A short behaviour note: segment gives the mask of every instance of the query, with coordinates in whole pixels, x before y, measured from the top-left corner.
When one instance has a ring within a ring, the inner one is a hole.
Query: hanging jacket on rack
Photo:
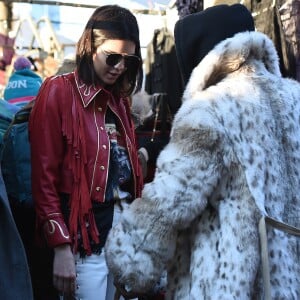
[[[265,1],[257,0],[244,0],[243,3],[252,14],[254,19],[256,30],[265,34],[273,41],[280,60],[280,70],[283,76],[293,78],[300,81],[300,63],[298,46],[296,41],[299,39],[300,26],[299,17],[300,6],[299,1],[293,0],[263,0]],[[215,0],[210,2],[210,6],[221,4],[232,4],[238,1],[227,0],[219,1]]]
[[[281,17],[283,29],[288,46],[289,49],[292,54],[290,60],[294,67],[295,76],[293,77],[300,82],[300,46],[299,42],[300,34],[300,1],[296,0],[291,0],[289,1],[280,1],[283,2],[279,9],[279,12]]]
[[[182,18],[186,16],[187,15],[198,12],[203,10],[204,2],[204,0],[176,0],[175,3],[176,6],[178,11],[179,17]]]
[[[292,43],[287,37],[287,32],[285,28],[287,24],[285,18],[283,14],[285,14],[280,7],[282,2],[297,2],[299,1],[269,0],[260,1],[258,0],[246,0],[244,4],[252,13],[257,31],[262,32],[268,36],[273,42],[277,51],[280,61],[280,70],[283,76],[292,78],[296,79],[296,60],[293,54]],[[288,19],[295,21],[291,19],[292,13],[289,8],[288,15]],[[296,14],[298,13],[294,10]]]
[[[163,28],[155,30],[153,39],[152,40],[147,47],[147,54],[145,62],[145,91],[149,94],[161,93],[166,94],[164,101],[166,101],[171,111],[172,116],[176,113],[181,104],[181,99],[183,91],[183,84],[178,65],[174,41],[174,37],[167,28]]]

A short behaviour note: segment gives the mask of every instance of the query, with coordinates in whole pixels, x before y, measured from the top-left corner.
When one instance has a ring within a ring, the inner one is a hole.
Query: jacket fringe
[[[67,152],[68,161],[74,177],[74,186],[71,194],[69,203],[71,211],[69,219],[69,226],[70,236],[74,244],[74,253],[76,253],[78,248],[78,233],[81,233],[82,240],[84,249],[89,256],[91,253],[91,249],[89,237],[97,244],[99,243],[99,234],[94,217],[89,191],[84,169],[87,162],[84,133],[82,111],[77,108],[78,104],[75,100],[68,104],[64,107],[68,107],[71,109],[66,109],[63,113],[62,127],[63,133],[67,140],[68,148]],[[69,81],[70,93],[71,94],[75,93]],[[69,101],[75,97],[66,97],[65,100]]]

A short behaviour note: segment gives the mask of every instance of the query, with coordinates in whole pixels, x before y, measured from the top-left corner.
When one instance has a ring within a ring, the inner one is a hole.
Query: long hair
[[[80,79],[88,85],[101,83],[94,69],[93,62],[93,55],[98,47],[103,44],[106,39],[115,39],[128,40],[135,43],[135,54],[142,61],[139,37],[139,30],[136,18],[129,10],[117,5],[107,5],[97,8],[93,13],[85,27],[84,31],[77,44],[76,53],[76,65]],[[142,67],[142,63],[136,68],[128,68],[118,79],[115,84],[111,87],[111,91],[116,95],[124,97],[131,95],[134,92],[140,90],[142,83],[143,74]]]

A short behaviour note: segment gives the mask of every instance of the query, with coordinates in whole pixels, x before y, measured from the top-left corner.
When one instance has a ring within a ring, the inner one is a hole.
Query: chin
[[[112,85],[116,83],[117,79],[107,79],[102,82],[106,85]]]

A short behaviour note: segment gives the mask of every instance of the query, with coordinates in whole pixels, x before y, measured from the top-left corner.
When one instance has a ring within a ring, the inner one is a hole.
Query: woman
[[[39,233],[42,233],[49,247],[54,248],[53,277],[54,285],[60,293],[69,296],[91,300],[96,299],[113,299],[113,281],[108,271],[102,250],[109,230],[118,217],[119,207],[125,205],[140,194],[142,185],[142,174],[140,169],[128,97],[141,86],[142,71],[138,24],[134,15],[126,9],[116,5],[108,5],[97,8],[90,18],[77,45],[76,56],[76,68],[74,72],[48,78],[42,85],[30,117],[29,130],[31,146],[33,196],[35,200]]]

